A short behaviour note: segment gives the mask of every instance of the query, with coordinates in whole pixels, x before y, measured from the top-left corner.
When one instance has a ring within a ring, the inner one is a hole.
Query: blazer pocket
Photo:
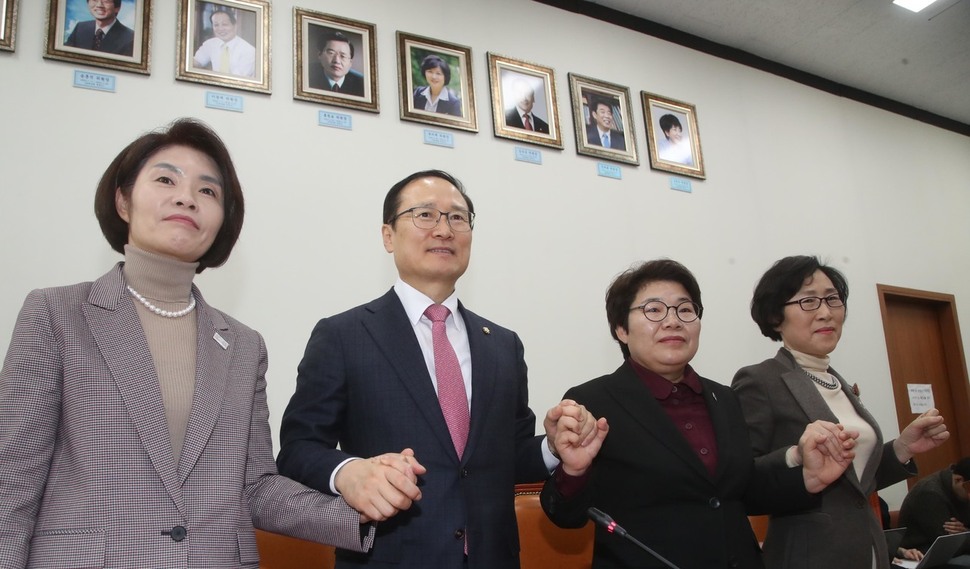
[[[237,530],[237,537],[239,557],[240,564],[244,566],[258,566],[260,559],[259,553],[254,531],[250,529],[247,531]]]
[[[57,529],[37,532],[32,538],[27,568],[59,568],[86,569],[103,568],[105,564],[106,534],[104,530],[96,529]]]

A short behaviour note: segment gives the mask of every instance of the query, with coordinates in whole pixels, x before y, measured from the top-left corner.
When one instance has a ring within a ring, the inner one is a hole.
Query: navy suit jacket
[[[524,129],[524,125],[520,114],[517,107],[516,107],[506,112],[505,117],[506,126],[520,129]],[[549,133],[549,127],[547,122],[539,118],[533,112],[533,128],[535,132],[547,134]]]
[[[577,495],[566,498],[559,492],[554,478],[547,481],[541,495],[542,506],[552,520],[563,527],[581,527],[588,521],[587,510],[592,505],[611,515],[628,533],[683,569],[718,568],[761,569],[760,550],[746,515],[817,505],[817,499],[805,490],[801,468],[756,468],[741,407],[729,387],[700,377],[703,394],[717,440],[717,469],[713,477],[629,363],[624,363],[615,372],[568,390],[564,397],[582,403],[595,417],[606,417],[611,429],[590,470],[587,486]],[[665,566],[628,541],[596,527],[592,568],[649,568]]]
[[[626,150],[625,137],[623,132],[615,129],[610,129],[610,149]],[[595,124],[587,126],[587,139],[589,145],[603,147],[600,137],[598,129]]]
[[[461,105],[461,100],[455,91],[447,87],[449,98],[447,101],[443,100],[439,100],[436,113],[445,114],[460,117],[462,116]],[[416,110],[424,110],[427,103],[427,98],[423,93],[425,87],[416,87],[413,92],[413,108]]]
[[[364,79],[362,75],[352,69],[344,76],[344,80],[341,88],[340,93],[363,97],[364,95]],[[309,68],[309,74],[308,83],[311,88],[326,90],[331,90],[330,83],[322,66],[318,64],[311,64]]]
[[[117,20],[102,40],[101,47],[98,51],[120,55],[129,56],[133,55],[134,32]],[[96,26],[94,19],[77,23],[73,31],[65,42],[65,46],[94,50],[94,37]]]
[[[316,323],[298,373],[297,388],[283,416],[278,464],[282,472],[314,488],[328,492],[331,472],[347,457],[368,457],[411,447],[427,471],[420,483],[423,497],[409,509],[378,525],[374,550],[364,555],[338,550],[337,568],[393,563],[400,569],[461,569],[466,533],[469,569],[518,569],[518,537],[513,495],[515,483],[543,480],[548,474],[539,448],[543,438],[535,436],[535,417],[527,403],[527,371],[518,335],[458,306],[467,329],[472,362],[471,426],[463,457],[458,459],[418,342],[399,297],[393,289],[376,300]]]

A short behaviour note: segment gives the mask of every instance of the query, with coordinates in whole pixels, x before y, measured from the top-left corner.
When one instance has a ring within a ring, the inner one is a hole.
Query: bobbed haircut
[[[822,271],[832,282],[843,303],[847,303],[849,290],[846,278],[840,271],[821,262],[817,256],[798,255],[785,257],[775,262],[764,274],[756,285],[751,302],[751,316],[760,329],[763,335],[775,341],[781,341],[782,337],[776,328],[784,321],[785,304],[801,289],[807,279],[817,271]]]
[[[439,178],[444,180],[452,185],[459,191],[466,202],[469,212],[474,213],[474,207],[471,199],[466,192],[464,187],[460,181],[450,174],[441,170],[432,169],[416,172],[406,177],[393,185],[386,195],[383,205],[383,224],[393,224],[401,204],[400,193],[413,181],[425,178]]]
[[[702,317],[703,311],[700,288],[693,274],[681,263],[668,259],[659,259],[640,263],[621,273],[612,281],[607,291],[605,299],[607,317],[611,335],[619,344],[624,357],[629,359],[630,353],[628,346],[620,340],[616,332],[618,327],[628,330],[630,309],[642,287],[654,282],[665,281],[675,282],[683,286],[690,298],[698,307],[698,318]]]
[[[428,54],[422,61],[420,69],[423,75],[429,69],[437,68],[441,69],[445,79],[445,86],[449,85],[451,81],[451,72],[449,64],[444,59],[437,55],[433,54]]]
[[[671,114],[664,114],[659,118],[658,122],[661,130],[665,133],[669,132],[672,128],[676,127],[684,130],[679,120],[675,115]]]
[[[96,190],[94,209],[102,231],[112,249],[123,254],[129,235],[129,225],[118,214],[115,198],[117,190],[130,201],[136,178],[150,158],[159,151],[175,146],[184,146],[195,150],[211,158],[218,169],[223,188],[224,219],[215,239],[208,251],[198,259],[199,265],[195,272],[200,273],[206,268],[220,266],[227,260],[241,232],[244,216],[244,202],[242,188],[228,150],[221,139],[210,127],[195,119],[181,118],[162,128],[143,134],[123,149],[114,159],[103,174]]]

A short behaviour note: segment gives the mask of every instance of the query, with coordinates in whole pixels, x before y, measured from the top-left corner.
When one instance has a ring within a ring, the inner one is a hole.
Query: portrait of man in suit
[[[338,30],[311,25],[311,29],[318,28],[319,34],[314,46],[310,48],[314,53],[308,59],[308,68],[309,72],[308,83],[309,87],[362,98],[365,93],[364,75],[353,68],[356,49],[354,43],[361,44],[361,37],[351,38],[348,34]]]
[[[86,0],[87,9],[93,19],[80,21],[75,24],[64,44],[66,46],[106,53],[125,56],[132,56],[134,49],[134,31],[117,20],[122,7],[122,0]]]
[[[510,84],[510,91],[511,99],[515,106],[507,110],[505,116],[505,123],[507,127],[521,129],[549,135],[549,126],[546,121],[538,117],[532,112],[536,102],[535,84],[520,76],[513,75]]]
[[[200,44],[193,57],[194,66],[227,75],[252,78],[256,76],[256,48],[239,34],[236,10],[213,4],[201,2],[197,5],[201,11],[209,13],[207,19],[211,27],[205,32],[212,35]]]
[[[432,170],[413,173],[394,185],[385,196],[381,232],[384,249],[392,255],[399,278],[385,295],[343,313],[320,320],[312,332],[298,370],[297,387],[282,418],[279,472],[323,492],[342,495],[350,505],[378,523],[374,548],[366,555],[338,549],[336,568],[391,567],[398,569],[519,569],[518,534],[514,503],[514,484],[546,479],[559,463],[550,446],[558,433],[590,435],[596,423],[585,409],[565,400],[548,411],[542,423],[547,436],[535,436],[535,416],[528,406],[527,368],[519,335],[469,310],[458,298],[455,286],[469,265],[475,217],[474,206],[460,182],[445,171]],[[397,452],[416,464],[420,495],[407,494],[396,485],[378,455]]]
[[[616,123],[614,117],[614,101],[597,95],[589,95],[587,99],[590,115],[590,119],[587,129],[587,140],[589,145],[623,151],[627,150],[624,133],[616,128]]]

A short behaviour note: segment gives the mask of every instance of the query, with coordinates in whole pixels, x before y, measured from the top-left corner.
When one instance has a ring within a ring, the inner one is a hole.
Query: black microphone
[[[678,569],[680,568],[632,536],[621,526],[614,521],[609,515],[594,507],[590,507],[587,512],[591,519],[606,529],[608,533],[615,534],[626,538],[639,547],[664,564],[672,569]]]

